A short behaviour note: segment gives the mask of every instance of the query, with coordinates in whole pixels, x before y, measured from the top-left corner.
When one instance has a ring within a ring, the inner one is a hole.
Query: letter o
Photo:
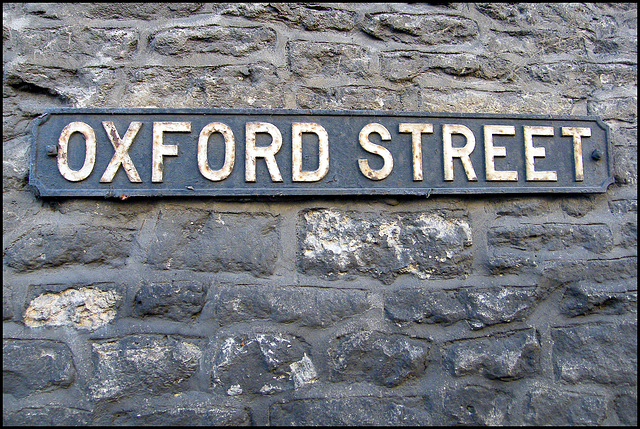
[[[59,171],[66,180],[74,182],[81,181],[87,178],[91,173],[95,165],[96,153],[96,139],[94,131],[92,127],[82,122],[72,122],[63,129],[59,138],[58,146],[57,163]],[[85,157],[83,165],[81,169],[76,171],[70,168],[68,164],[68,145],[70,137],[75,132],[80,132],[85,138]]]

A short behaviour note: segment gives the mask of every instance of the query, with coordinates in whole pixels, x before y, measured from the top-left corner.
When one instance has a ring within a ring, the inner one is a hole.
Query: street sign
[[[571,193],[603,193],[613,181],[613,163],[609,129],[599,118],[591,116],[565,116],[407,112],[262,109],[50,109],[34,121],[29,182],[41,196],[97,196],[125,198],[132,196],[240,196],[385,195]]]

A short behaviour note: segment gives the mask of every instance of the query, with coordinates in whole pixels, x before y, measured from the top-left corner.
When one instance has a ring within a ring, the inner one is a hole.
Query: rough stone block
[[[637,248],[637,221],[631,221],[633,222],[628,222],[621,226],[621,234],[622,236],[621,241],[621,245],[626,248]]]
[[[304,287],[257,287],[237,285],[228,287],[220,287],[215,296],[215,316],[222,325],[243,321],[249,321],[257,319],[267,319],[279,323],[295,323],[301,326],[316,328],[323,328],[334,324],[339,321],[362,313],[370,308],[365,291],[351,289],[347,290]]]
[[[512,401],[512,397],[507,393],[495,388],[488,388],[481,386],[469,385],[458,388],[447,390],[443,398],[445,424],[450,425],[485,425],[489,426],[504,425],[507,423],[508,410]]]
[[[18,398],[22,398],[32,393],[43,391],[49,391],[69,387],[75,380],[76,371],[72,354],[68,346],[62,342],[46,340],[3,339],[3,393],[11,394]]]
[[[194,209],[190,210],[177,209],[161,211],[155,230],[157,239],[151,245],[145,262],[157,269],[188,269],[207,272],[238,272],[247,271],[259,276],[272,274],[278,257],[279,249],[278,217],[264,213],[244,214],[220,213],[206,210]]]
[[[605,397],[590,394],[567,392],[549,388],[537,388],[527,393],[524,408],[524,422],[529,425],[544,426],[598,425],[602,424],[607,416],[607,402]]]
[[[295,400],[290,402],[273,404],[269,411],[269,424],[276,426],[349,426],[388,425],[392,426],[411,425],[429,425],[432,421],[432,417],[425,408],[423,398],[398,398],[348,397],[340,398]]]
[[[97,400],[118,398],[128,395],[144,392],[151,395],[188,390],[189,380],[199,368],[202,354],[198,339],[139,334],[112,340],[93,341],[92,348],[94,367],[94,376],[89,387],[92,397]]]
[[[247,394],[259,394],[268,395],[284,391],[294,390],[316,381],[318,376],[314,365],[311,359],[311,348],[304,339],[286,334],[274,334],[266,333],[247,336],[226,337],[222,340],[215,352],[211,380],[214,391],[232,396]]]
[[[565,316],[570,317],[574,317],[592,314],[619,315],[637,309],[637,286],[634,281],[613,282],[603,283],[595,283],[587,281],[580,281],[569,285],[565,291],[560,306],[560,312]]]
[[[395,291],[384,292],[384,305],[385,313],[389,319],[400,325],[405,325],[412,322],[431,324],[437,323],[447,325],[463,320],[467,314],[464,304],[457,300],[456,292],[447,290],[439,291],[434,291],[420,288],[422,289],[402,289]]]
[[[231,27],[216,25],[211,25],[204,27],[190,27],[182,28],[178,27],[161,30],[150,36],[149,44],[150,48],[163,55],[175,57],[180,57],[186,55],[204,53],[214,53],[222,55],[244,56],[253,52],[265,49],[275,49],[276,35],[274,30],[264,27]]]
[[[537,332],[533,328],[503,336],[493,336],[485,338],[455,341],[446,351],[444,362],[445,368],[454,376],[459,377],[476,374],[482,375],[487,378],[508,381],[520,379],[527,376],[532,376],[540,371],[540,363],[541,347]]]
[[[425,372],[427,365],[427,357],[430,347],[429,341],[414,339],[401,335],[393,335],[370,331],[362,331],[338,337],[334,340],[328,351],[331,361],[332,368],[331,381],[369,381],[387,387],[395,387],[410,379],[419,377]]]
[[[345,85],[347,86],[315,87],[302,87],[296,91],[295,97],[298,108],[345,109],[398,110],[416,110],[420,107],[419,96],[419,88],[414,86],[409,88],[395,91],[380,87],[376,87],[356,85]]]
[[[624,257],[613,259],[591,259],[561,260],[545,261],[541,266],[541,273],[547,278],[561,283],[588,280],[603,283],[601,282],[613,281],[621,279],[637,278],[637,257]]]
[[[116,316],[118,306],[122,300],[122,295],[117,291],[113,289],[102,290],[97,287],[80,287],[78,288],[71,288],[58,292],[49,292],[43,293],[31,300],[24,314],[24,322],[26,326],[33,328],[44,326],[72,326],[78,329],[94,330],[111,322]]]
[[[227,406],[220,403],[221,398],[194,391],[171,394],[165,394],[154,397],[143,397],[137,396],[127,400],[103,407],[99,407],[94,424],[109,426],[113,425],[120,426],[245,426],[251,425],[251,417],[248,411],[239,407]]]
[[[552,357],[555,375],[557,379],[573,384],[583,382],[593,382],[603,384],[623,385],[628,384],[637,385],[637,323],[623,323],[618,324],[610,323],[602,324],[588,324],[562,328],[554,328],[551,332],[553,342]]]
[[[371,69],[372,55],[368,49],[352,44],[321,42],[292,41],[287,44],[289,66],[290,70],[298,76],[305,77],[321,76],[335,78],[339,76],[346,76],[358,78],[365,78],[372,75]]]
[[[300,28],[310,31],[322,31],[329,30],[350,31],[355,27],[356,13],[352,11],[344,10],[326,5],[306,4],[273,3],[269,4],[244,4],[238,3],[236,4],[224,5],[224,9],[219,12],[223,15],[241,16],[252,20],[279,21],[285,22],[289,27]]]
[[[13,309],[13,305],[12,294],[13,286],[7,284],[3,284],[3,321],[13,319],[14,313]]]
[[[189,321],[198,315],[204,306],[207,292],[207,288],[203,284],[193,281],[175,281],[171,282],[147,282],[140,287],[135,296],[134,305],[134,313],[140,317],[158,317],[178,321]]]
[[[36,407],[25,408],[15,412],[11,412],[3,408],[3,425],[12,426],[87,426],[91,424],[92,420],[92,412],[90,411],[70,407],[48,406]]]
[[[423,15],[402,13],[366,13],[361,29],[366,33],[377,39],[385,41],[389,40],[411,44],[437,45],[444,44],[457,44],[471,41],[477,38],[479,34],[479,25],[471,19],[459,16],[434,14],[427,14]]]
[[[524,224],[512,226],[494,226],[487,231],[488,245],[496,247],[509,247],[520,250],[533,251],[564,251],[572,247],[581,247],[596,253],[603,253],[609,251],[613,245],[613,237],[609,226],[605,224],[591,224],[587,225],[571,224]]]
[[[60,266],[70,264],[98,264],[116,267],[124,265],[130,253],[135,232],[135,228],[82,225],[41,225],[34,227],[10,244],[6,250],[4,263],[18,271],[27,271]]]
[[[284,97],[282,83],[275,66],[264,62],[256,62],[249,65],[204,66],[200,67],[183,65],[174,67],[164,66],[146,66],[129,68],[125,72],[125,87],[123,95],[119,101],[123,107],[202,108],[220,107],[253,108],[284,108]]]
[[[16,43],[20,48],[20,54],[35,60],[44,60],[53,66],[63,59],[67,60],[72,59],[81,64],[92,63],[106,63],[116,61],[130,61],[137,50],[139,36],[136,30],[124,28],[107,28],[73,27],[68,26],[60,28],[23,28],[16,32]]]
[[[468,275],[471,269],[472,256],[469,248],[472,242],[470,224],[457,212],[380,214],[343,212],[331,209],[302,211],[298,232],[299,253],[298,258],[298,271],[310,275],[318,275],[332,280],[346,275],[365,274],[379,279],[385,283],[392,283],[399,274],[411,273],[423,279],[434,278],[453,278]]]
[[[633,394],[624,394],[617,397],[614,402],[615,408],[616,413],[620,422],[625,425],[636,426],[637,424],[637,393]]]
[[[609,205],[610,211],[613,214],[623,215],[629,213],[637,213],[637,200],[625,199],[615,200],[609,201]]]
[[[417,76],[426,72],[440,73],[451,76],[469,76],[489,80],[503,79],[513,73],[513,65],[508,61],[496,56],[490,58],[484,55],[477,55],[466,53],[453,53],[449,54],[435,53],[425,53],[416,51],[382,52],[380,59],[381,76],[393,82],[411,81]]]
[[[173,3],[169,4],[155,3],[132,3],[121,4],[89,4],[75,5],[75,11],[78,15],[93,19],[131,19],[152,20],[160,18],[170,18],[189,17],[195,14],[204,12],[202,3]]]

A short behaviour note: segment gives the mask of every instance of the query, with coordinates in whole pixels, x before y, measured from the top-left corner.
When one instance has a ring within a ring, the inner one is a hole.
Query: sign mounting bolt
[[[596,150],[593,151],[591,155],[591,158],[596,161],[600,160],[602,157],[602,155],[600,151],[596,149]]]
[[[57,146],[55,145],[47,145],[46,148],[45,147],[48,156],[56,156],[58,152],[57,150]]]

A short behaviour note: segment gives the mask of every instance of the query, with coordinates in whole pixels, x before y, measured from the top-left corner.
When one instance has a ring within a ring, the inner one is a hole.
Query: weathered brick
[[[368,49],[354,44],[299,41],[292,41],[287,44],[289,66],[291,71],[295,74],[302,77],[310,77],[319,76],[335,78],[339,76],[345,76],[359,78],[365,78],[372,75],[371,67],[372,55]]]
[[[188,269],[209,272],[226,271],[230,272],[247,271],[259,275],[272,275],[279,252],[278,237],[278,220],[276,216],[261,213],[247,214],[220,213],[212,211],[196,209],[189,210],[179,209],[161,211],[156,227],[156,241],[151,244],[146,263],[158,269]]]
[[[114,61],[130,61],[137,50],[139,33],[134,29],[122,28],[98,28],[67,26],[59,28],[23,28],[15,33],[16,42],[20,49],[20,54],[33,60],[44,61],[53,66],[58,64],[63,58],[68,61],[72,58],[80,64],[89,63],[102,63]]]
[[[227,337],[220,341],[214,355],[211,383],[213,390],[231,396],[246,394],[259,394],[268,395],[284,391],[294,390],[316,381],[318,375],[312,361],[311,348],[304,339],[286,334],[272,334],[266,333],[243,336]]]
[[[11,394],[18,398],[23,398],[32,393],[43,391],[50,391],[62,388],[68,388],[75,380],[76,371],[71,351],[67,345],[59,341],[43,340],[3,339],[3,393]]]
[[[560,313],[568,317],[573,317],[591,314],[597,314],[618,315],[637,309],[637,285],[633,282],[628,281],[618,282],[595,283],[587,281],[580,281],[569,285],[565,291],[560,306]]]
[[[123,107],[140,107],[184,108],[189,107],[195,108],[224,107],[233,106],[239,108],[269,108],[284,107],[284,97],[282,83],[275,66],[262,62],[256,62],[249,65],[204,66],[200,67],[180,65],[175,67],[161,66],[133,67],[126,70],[124,93],[119,101]]]
[[[563,328],[554,328],[551,332],[553,342],[552,356],[555,375],[557,379],[570,383],[591,382],[620,385],[628,384],[637,385],[637,323],[623,323],[618,324],[610,323],[602,324],[588,324]]]
[[[189,27],[181,28],[177,27],[161,30],[151,35],[149,39],[149,47],[163,55],[177,57],[193,54],[204,53],[214,53],[222,55],[244,56],[253,52],[265,49],[275,49],[276,35],[274,30],[264,27],[231,27],[216,25],[211,25],[204,27]]]
[[[332,86],[327,88],[319,87],[301,87],[295,94],[296,103],[298,108],[333,109],[359,109],[382,110],[417,110],[419,106],[419,90],[415,87],[410,87],[406,89],[395,91],[379,87],[355,85],[348,85],[344,86]]]
[[[140,317],[158,317],[178,321],[189,321],[199,314],[205,303],[207,288],[201,283],[193,281],[175,281],[171,282],[145,282],[136,293],[134,301],[134,314]]]
[[[509,287],[501,286],[489,288],[465,288],[458,290],[432,291],[425,289],[402,289],[390,292],[385,292],[384,306],[386,315],[397,324],[402,325],[413,322],[420,323],[441,323],[447,325],[463,320],[467,321],[472,329],[480,329],[486,326],[502,323],[523,320],[533,309],[537,299],[535,287]]]
[[[584,393],[567,392],[551,388],[537,388],[527,392],[523,415],[525,424],[531,425],[544,426],[554,425],[558,426],[577,425],[601,425],[607,416],[607,400],[603,396]]]
[[[198,370],[202,353],[199,339],[157,335],[147,335],[139,334],[116,339],[95,341],[91,344],[94,364],[94,373],[89,387],[92,397],[97,400],[104,399],[112,399],[143,392],[152,395],[189,390],[189,380]]]
[[[613,244],[613,237],[609,226],[605,224],[587,224],[589,225],[548,223],[546,224],[523,224],[511,226],[495,226],[490,228],[487,233],[488,245],[498,247],[507,246],[516,249],[530,251],[564,251],[572,247],[582,247],[596,253],[603,253],[609,251]]]
[[[339,337],[334,340],[328,351],[332,364],[331,381],[369,381],[387,387],[395,387],[410,379],[419,377],[425,372],[427,365],[427,357],[430,347],[429,341],[409,338],[403,335],[389,334],[371,331],[361,331]]]
[[[457,377],[476,374],[482,375],[490,379],[496,379],[504,381],[516,380],[528,376],[536,375],[540,370],[540,360],[541,348],[536,329],[528,329],[505,336],[493,336],[485,338],[455,341],[447,350],[444,360],[444,367],[453,375]]]
[[[481,386],[469,385],[458,388],[448,389],[443,398],[444,413],[445,418],[443,423],[447,425],[485,425],[489,426],[502,425],[507,424],[507,412],[513,399],[510,394],[496,388],[488,388]]]
[[[91,425],[92,419],[92,411],[70,407],[52,406],[44,406],[42,407],[29,407],[13,412],[7,410],[3,407],[3,425],[12,426],[86,426]]]
[[[241,16],[252,20],[269,21],[284,21],[288,26],[296,28],[303,28],[309,31],[317,31],[334,30],[347,31],[351,30],[355,27],[356,13],[352,11],[344,10],[326,5],[306,4],[274,3],[266,4],[239,4],[225,5],[220,14],[224,15]]]
[[[23,320],[26,325],[33,328],[43,326],[72,326],[78,329],[94,330],[111,322],[116,317],[118,305],[122,302],[123,295],[111,287],[79,287],[77,288],[69,288],[59,292],[44,292],[32,300],[25,311]]]
[[[363,397],[347,397],[343,398],[309,399],[272,404],[269,411],[269,424],[276,426],[331,426],[378,425],[382,424],[394,426],[407,425],[428,425],[432,423],[432,418],[430,414],[424,407],[424,401],[420,398],[403,398],[389,397],[385,398]]]
[[[426,53],[415,51],[401,51],[399,52],[385,52],[380,55],[380,61],[381,75],[393,82],[411,81],[417,76],[426,72],[442,73],[453,76],[471,76],[488,80],[501,79],[510,75],[513,71],[513,65],[508,61],[496,56],[490,58],[484,55],[477,55],[466,53]]]
[[[5,263],[18,271],[25,271],[62,266],[69,264],[100,264],[115,267],[124,265],[131,251],[131,247],[135,233],[135,228],[104,226],[91,226],[83,224],[80,225],[40,225],[33,228],[13,242],[7,249],[5,255]]]
[[[222,325],[243,321],[249,321],[257,319],[267,319],[279,323],[295,323],[305,327],[322,328],[330,326],[339,321],[362,313],[370,308],[367,298],[367,294],[363,291],[351,289],[347,290],[303,287],[261,287],[238,285],[236,286],[220,287],[214,298],[216,317]]]
[[[459,16],[432,14],[423,15],[402,13],[366,13],[362,27],[362,31],[380,40],[389,40],[406,43],[431,45],[442,44],[456,44],[474,40],[479,34],[479,25],[471,19]]]
[[[456,212],[380,214],[343,212],[335,210],[308,210],[301,213],[298,238],[299,247],[298,270],[306,274],[317,275],[330,279],[336,279],[344,275],[367,274],[386,283],[391,283],[399,274],[412,273],[421,278],[453,278],[470,274],[472,256],[468,250],[471,245],[471,229],[463,216]]]

